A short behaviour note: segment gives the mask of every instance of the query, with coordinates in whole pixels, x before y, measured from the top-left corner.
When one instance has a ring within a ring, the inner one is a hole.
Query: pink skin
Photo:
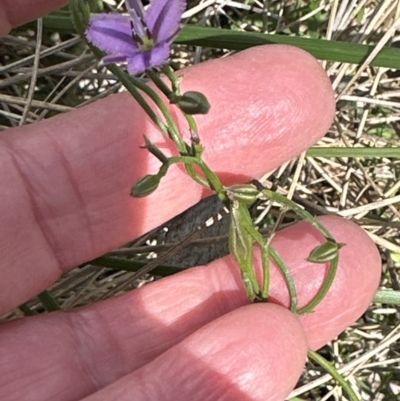
[[[307,348],[318,348],[330,340],[361,315],[370,302],[379,283],[380,259],[374,244],[358,226],[341,218],[327,217],[322,220],[339,241],[347,244],[341,252],[339,272],[331,291],[314,313],[298,318],[277,304],[288,305],[287,291],[278,273],[273,269],[272,299],[276,304],[249,305],[235,264],[229,256],[207,265],[183,272],[122,296],[70,312],[48,314],[3,324],[0,330],[0,369],[0,399],[5,400],[140,400],[198,400],[210,399],[233,400],[283,400],[295,384],[303,368]],[[130,184],[143,174],[156,171],[157,162],[139,147],[144,133],[168,151],[170,145],[149,122],[143,112],[126,93],[42,122],[2,133],[0,137],[0,184],[3,191],[0,206],[0,235],[2,262],[0,269],[0,313],[7,311],[51,285],[61,274],[76,265],[103,253],[151,229],[197,202],[206,193],[177,167],[171,170],[156,193],[144,199],[132,199],[129,195]],[[217,60],[183,71],[183,88],[204,91],[213,106],[208,116],[199,118],[201,138],[205,144],[207,162],[221,174],[225,183],[240,182],[274,168],[316,142],[328,129],[334,113],[334,102],[329,82],[318,63],[305,52],[286,46],[264,46],[245,51],[224,60]],[[327,267],[308,263],[305,259],[311,249],[321,242],[321,235],[304,222],[276,234],[274,243],[292,269],[298,290],[300,306],[316,293]],[[63,5],[65,1],[0,0],[0,16],[2,31]]]

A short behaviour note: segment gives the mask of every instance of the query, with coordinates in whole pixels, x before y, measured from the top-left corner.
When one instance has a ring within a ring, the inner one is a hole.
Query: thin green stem
[[[197,173],[194,167],[194,165],[185,164],[185,168],[190,177],[196,182],[201,185],[207,188],[210,188],[210,185],[206,178],[203,177]],[[198,162],[197,160],[195,164],[198,166]]]
[[[199,161],[199,166],[200,168],[204,173],[211,186],[211,188],[217,192],[221,199],[225,199],[226,197],[226,191],[219,178],[202,159],[200,160]]]
[[[270,252],[270,248],[268,244],[264,243],[265,244],[261,246],[261,254],[262,260],[263,274],[262,295],[262,299],[268,300],[270,287],[270,261],[269,256]]]
[[[186,120],[188,123],[190,130],[197,134],[198,132],[197,122],[196,121],[193,115],[190,115],[185,113],[184,115]]]
[[[265,188],[262,192],[266,197],[279,203],[293,210],[297,214],[307,221],[314,225],[326,238],[334,242],[336,241],[333,236],[322,223],[308,212],[292,201],[283,196]],[[320,289],[314,298],[305,306],[296,312],[300,314],[310,313],[325,297],[332,285],[337,272],[339,256],[336,256],[330,263],[328,273]]]
[[[326,238],[330,239],[335,242],[335,240],[333,236],[320,221],[308,212],[299,206],[294,202],[288,199],[284,196],[265,188],[262,192],[267,198],[277,202],[286,207],[293,210],[297,214],[304,219],[308,221],[316,227]]]
[[[165,67],[161,70],[168,73],[168,78],[170,79],[173,90],[170,89],[160,77],[158,74],[151,70],[145,71],[149,77],[153,82],[170,101],[173,100],[174,96],[179,96],[179,92],[178,81],[172,69],[164,66]],[[192,179],[201,185],[206,187],[210,187],[206,179],[205,179],[198,174],[197,173],[192,165],[185,165],[186,170]],[[191,129],[196,135],[198,131],[196,122],[193,116],[183,113],[185,118],[188,123],[190,131]],[[177,145],[180,152],[182,154],[182,149],[176,141],[174,136],[173,140]],[[189,147],[186,143],[185,154]],[[175,133],[175,128],[170,125],[173,129],[172,133]],[[192,147],[193,153],[196,150]]]
[[[230,214],[229,237],[229,248],[232,255],[235,259],[239,266],[248,298],[252,301],[260,299],[261,291],[254,269],[253,262],[253,257],[254,239],[250,234],[249,228],[253,228],[252,223],[250,221],[251,227],[249,225],[247,216],[249,212],[245,205],[234,199],[231,203]]]
[[[294,282],[293,277],[289,269],[286,264],[275,249],[270,243],[269,246],[269,252],[272,259],[275,263],[278,269],[279,269],[283,276],[287,285],[290,301],[290,310],[294,313],[298,313],[297,307],[298,303],[298,299],[296,287]]]
[[[147,75],[153,82],[157,87],[170,101],[173,96],[174,94],[173,92],[165,83],[160,77],[159,75],[152,70],[147,70],[146,73]]]
[[[118,67],[115,65],[106,65],[107,69],[115,75],[137,102],[143,109],[149,117],[157,126],[163,132],[167,133],[165,124],[157,115],[141,94],[138,89],[138,79],[132,81],[131,77],[129,76]],[[102,53],[92,46],[91,47],[96,56],[101,57]]]
[[[161,70],[170,81],[171,83],[173,93],[180,96],[180,92],[179,79],[176,75],[174,71],[169,64],[166,64],[162,66]]]
[[[179,85],[179,78],[176,76],[174,71],[169,64],[164,64],[161,70],[164,75],[168,78],[170,82],[172,87],[172,91],[167,87],[171,93],[168,95],[163,91],[166,96],[170,99],[172,94],[179,97],[181,93]],[[197,125],[196,120],[193,116],[189,114],[183,113],[185,117],[190,129],[196,133],[198,133]],[[162,79],[158,78],[162,83],[166,86]],[[160,90],[163,89],[159,86]]]
[[[320,355],[313,351],[309,350],[308,353],[309,358],[313,360],[323,368],[331,375],[333,379],[337,381],[340,386],[344,389],[348,396],[351,401],[360,401],[358,397],[352,388],[342,375],[338,371],[333,365]]]
[[[301,308],[296,312],[299,314],[304,314],[312,312],[316,307],[324,298],[328,292],[332,285],[337,272],[339,260],[339,255],[330,262],[328,273],[320,289],[315,297],[305,306]]]
[[[152,142],[150,140],[145,134],[144,136],[145,144],[145,148],[159,160],[164,164],[167,163],[169,158]]]
[[[161,112],[166,122],[167,129],[163,128],[162,130],[172,139],[181,153],[185,153],[188,149],[188,145],[184,142],[180,134],[176,123],[169,109],[164,102],[156,92],[149,86],[143,82],[139,79],[133,76],[129,76],[129,78],[135,86],[144,92],[156,105]]]

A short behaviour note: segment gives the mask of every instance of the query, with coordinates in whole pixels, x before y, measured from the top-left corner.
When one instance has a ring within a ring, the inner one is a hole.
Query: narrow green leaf
[[[400,291],[392,290],[393,289],[388,289],[380,288],[376,293],[373,300],[374,303],[379,303],[391,305],[400,305]]]
[[[375,46],[362,45],[354,43],[336,41],[319,39],[312,39],[294,36],[235,31],[222,29],[187,25],[182,30],[176,40],[177,43],[218,48],[226,48],[232,50],[242,50],[251,47],[264,44],[287,44],[296,46],[309,52],[319,59],[324,60],[343,62],[355,64],[362,64],[373,50]],[[371,63],[372,66],[378,66],[396,69],[400,69],[400,49],[392,47],[384,47]]]
[[[41,292],[38,296],[39,299],[48,312],[57,311],[61,309],[59,304],[58,303],[55,298],[53,298],[49,291],[45,290],[46,291]]]
[[[265,34],[254,32],[243,32],[224,29],[187,25],[182,29],[175,42],[181,44],[186,44],[196,46],[203,46],[217,48],[224,48],[232,50],[240,50],[259,45],[266,44],[286,44],[296,46],[309,52],[319,59],[324,60],[335,61],[361,65],[373,50],[374,46],[363,45],[359,44],[346,42],[307,38],[294,36]],[[60,10],[50,14],[44,18],[43,23],[45,29],[61,32],[75,33],[68,12]],[[396,69],[400,69],[400,48],[385,46],[370,64],[376,66]]]
[[[288,267],[284,261],[279,254],[272,245],[269,245],[269,251],[270,255],[276,266],[280,271],[284,278],[289,292],[290,302],[290,308],[289,306],[290,311],[294,313],[298,313],[298,299],[297,292],[293,277]]]
[[[350,401],[360,401],[358,397],[350,385],[334,366],[319,354],[313,351],[309,350],[308,353],[309,358],[313,360],[317,363],[323,368],[331,375],[333,379],[337,381],[340,386],[344,389],[348,396]]]
[[[357,147],[350,148],[344,147],[313,147],[307,150],[307,156],[312,157],[351,157],[374,158],[400,158],[400,147],[371,147],[373,148]]]
[[[324,298],[328,292],[332,285],[337,272],[338,267],[339,263],[339,256],[336,256],[330,263],[329,269],[325,279],[318,292],[314,298],[306,305],[298,310],[297,312],[299,315],[313,312],[318,305]]]
[[[241,272],[243,281],[248,297],[252,301],[260,297],[261,291],[253,266],[253,250],[254,240],[249,234],[247,228],[246,212],[248,213],[247,207],[236,200],[231,203],[230,223],[229,232],[229,248],[231,253],[237,262]]]

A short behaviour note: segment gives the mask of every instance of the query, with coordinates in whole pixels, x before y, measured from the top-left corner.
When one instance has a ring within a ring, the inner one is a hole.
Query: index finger
[[[10,229],[0,231],[0,245],[3,258],[0,283],[0,313],[20,303],[49,286],[67,269],[98,256],[154,228],[199,201],[204,194],[202,188],[191,180],[180,167],[173,166],[155,193],[143,199],[132,199],[129,194],[132,183],[145,174],[158,171],[159,162],[145,150],[141,149],[144,134],[167,152],[172,144],[151,124],[140,107],[133,101],[128,93],[112,96],[87,107],[35,124],[10,130],[0,136],[0,186],[7,189],[0,201],[0,225]],[[334,103],[330,82],[317,61],[307,53],[296,48],[285,46],[263,46],[247,50],[229,58],[216,60],[186,69],[183,73],[182,90],[199,90],[207,96],[212,106],[209,114],[198,118],[200,136],[205,147],[204,159],[218,173],[226,184],[258,177],[266,171],[278,166],[315,143],[328,129],[333,117]],[[30,289],[25,288],[28,276]]]
[[[11,29],[15,27],[36,19],[48,13],[68,4],[68,0],[37,0],[33,1],[29,0],[0,0],[0,37],[6,35]]]

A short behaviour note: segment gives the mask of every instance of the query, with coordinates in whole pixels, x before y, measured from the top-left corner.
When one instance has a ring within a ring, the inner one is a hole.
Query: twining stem
[[[294,282],[293,277],[289,269],[286,264],[275,249],[270,243],[269,246],[269,252],[273,261],[282,274],[284,278],[289,292],[290,304],[290,310],[294,313],[298,313],[297,305],[298,303],[298,299],[296,287]]]
[[[170,81],[171,82],[172,90],[175,94],[180,95],[180,91],[179,80],[176,75],[174,71],[169,64],[166,64],[162,66],[161,70]]]
[[[171,103],[175,103],[174,100],[180,96],[180,91],[177,79],[172,69],[168,68],[163,68],[162,71],[168,71],[168,78],[170,81],[172,86],[172,90],[167,86],[163,79],[156,73],[152,70],[147,70],[146,72],[148,76],[162,93],[166,96]],[[194,134],[198,135],[198,129],[197,124],[195,118],[191,115],[184,113],[183,114],[188,124],[189,128]]]
[[[313,311],[316,307],[324,298],[328,292],[332,285],[337,272],[339,261],[339,257],[337,256],[330,262],[330,266],[326,277],[323,282],[323,283],[315,297],[305,306],[297,310],[298,315],[309,313]]]
[[[231,253],[236,260],[240,268],[244,285],[249,299],[253,301],[262,297],[261,291],[255,272],[253,264],[253,249],[254,239],[249,234],[247,227],[247,222],[243,215],[243,208],[247,207],[234,198],[231,202],[229,236],[229,248]]]
[[[137,102],[143,109],[150,118],[157,126],[162,132],[167,132],[166,126],[153,110],[150,106],[146,101],[130,78],[130,77],[115,65],[107,65],[106,68],[115,75]],[[99,57],[101,53],[95,48],[93,48],[92,51],[96,51],[95,55]]]
[[[315,217],[292,201],[279,194],[268,189],[263,189],[262,192],[267,198],[276,201],[292,210],[301,217],[312,224],[330,241],[336,242],[333,236],[326,228],[323,224],[318,221]],[[339,261],[339,254],[331,260],[328,272],[326,278],[325,278],[321,287],[315,297],[305,306],[297,310],[295,309],[298,314],[303,314],[312,312],[315,308],[325,297],[332,285],[337,272]],[[290,281],[285,277],[290,291],[291,286]],[[294,299],[292,297],[292,305]]]
[[[201,159],[199,155],[194,156],[174,156],[169,158],[168,161],[161,169],[168,168],[170,165],[178,163],[184,163],[187,169],[189,168],[194,171],[194,166],[197,166],[204,174],[205,178],[201,176],[196,173],[196,181],[205,187],[214,189],[217,192],[221,199],[225,199],[225,190],[217,175],[211,170],[205,162]]]
[[[274,192],[266,188],[263,188],[262,192],[266,198],[270,199],[277,202],[282,205],[287,207],[292,210],[301,217],[305,220],[309,221],[312,224],[327,238],[335,242],[335,240],[333,236],[319,220],[298,205],[294,202],[288,199],[284,196],[276,192]]]
[[[169,100],[171,100],[174,95],[174,93],[157,73],[150,69],[145,71],[147,75],[153,82],[157,87],[168,99]]]

